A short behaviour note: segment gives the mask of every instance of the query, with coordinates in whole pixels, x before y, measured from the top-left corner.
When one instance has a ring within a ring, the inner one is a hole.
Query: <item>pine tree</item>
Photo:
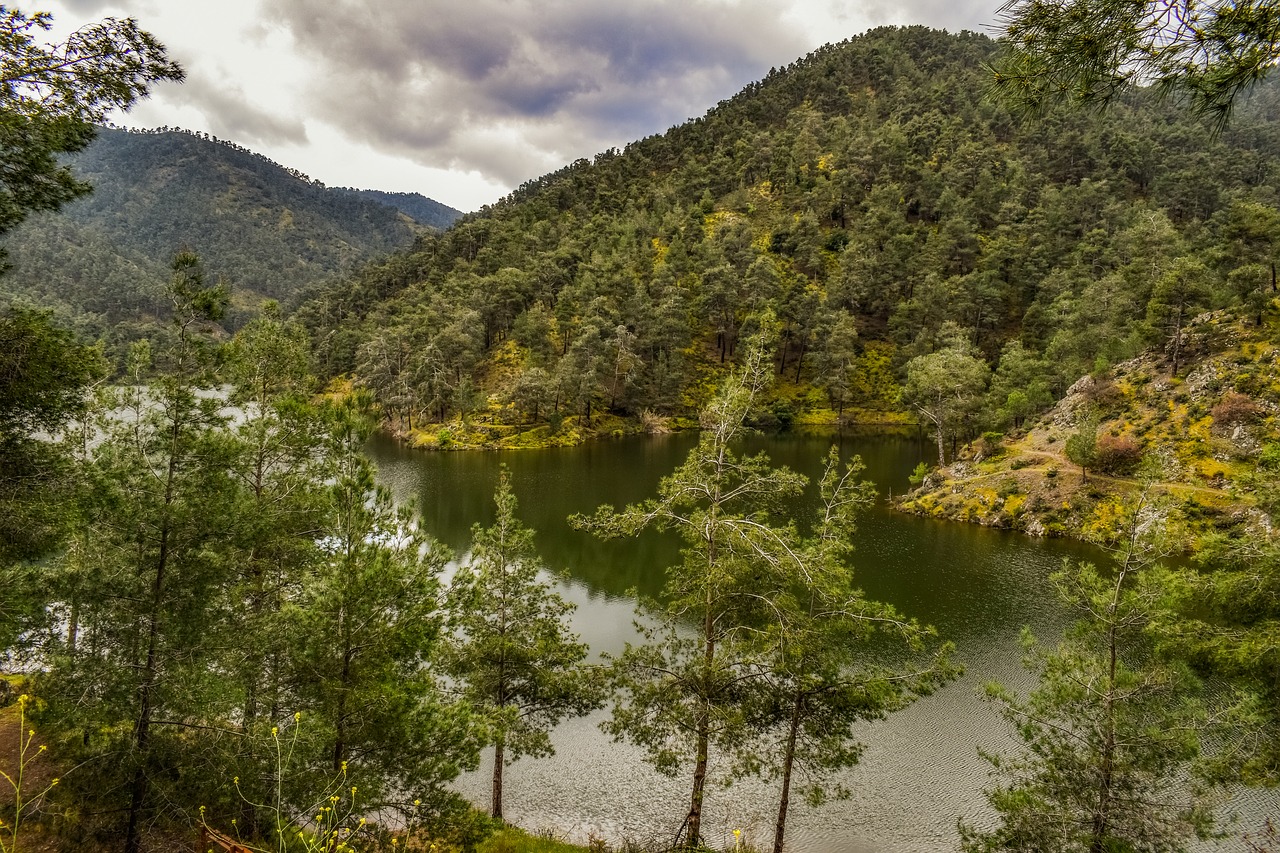
[[[545,756],[554,754],[548,732],[565,717],[584,715],[601,703],[597,672],[583,665],[588,649],[569,629],[566,621],[575,606],[565,602],[540,575],[546,571],[534,548],[533,533],[515,518],[517,503],[504,467],[494,496],[498,514],[492,527],[473,526],[470,558],[456,572],[447,599],[457,633],[442,657],[442,668],[458,682],[462,696],[487,717],[489,742],[494,746],[491,813],[502,818],[504,767],[523,756]]]
[[[1142,492],[1127,509],[1114,541],[1115,569],[1107,575],[1087,564],[1072,565],[1053,577],[1062,596],[1082,616],[1055,650],[1039,647],[1028,630],[1023,634],[1028,666],[1040,676],[1040,685],[1022,700],[996,683],[986,689],[1026,745],[1013,759],[988,756],[1005,782],[987,794],[1000,822],[986,833],[961,824],[963,849],[969,853],[998,851],[1108,853],[1119,850],[1147,853],[1184,850],[1192,837],[1205,835],[1212,822],[1212,810],[1204,792],[1186,780],[1186,771],[1199,752],[1198,733],[1204,716],[1195,696],[1197,683],[1184,664],[1160,658],[1150,626],[1162,619],[1167,600],[1167,581],[1153,566],[1157,537],[1168,519]]]
[[[179,254],[168,293],[174,308],[170,339],[159,353],[168,370],[150,385],[143,380],[151,362],[148,344],[134,345],[129,368],[132,385],[121,388],[111,406],[116,410],[102,421],[105,434],[91,461],[95,490],[84,536],[87,546],[68,555],[84,564],[71,566],[69,577],[82,586],[67,592],[80,606],[72,622],[80,636],[51,648],[48,688],[52,716],[85,732],[81,748],[100,769],[90,796],[116,798],[126,824],[118,830],[127,853],[139,850],[144,822],[157,808],[157,786],[192,786],[203,770],[182,730],[224,711],[219,667],[213,665],[223,633],[231,550],[225,531],[233,525],[236,487],[230,475],[238,450],[227,434],[221,399],[199,393],[210,381],[211,351],[203,330],[225,302],[225,291],[205,286],[195,256]]]
[[[437,795],[441,785],[475,763],[478,749],[474,727],[466,709],[444,699],[434,661],[444,624],[440,573],[453,554],[419,531],[411,507],[394,505],[388,492],[375,484],[373,468],[362,449],[373,427],[368,395],[358,393],[335,405],[327,451],[332,464],[319,539],[323,552],[286,611],[292,647],[292,690],[301,710],[316,722],[308,764],[315,778],[323,780],[345,770],[366,789],[368,808],[389,807],[407,809],[411,800]]]
[[[771,376],[771,362],[762,338],[750,344],[743,368],[731,375],[702,416],[703,435],[682,465],[661,481],[657,498],[619,511],[603,506],[591,518],[576,517],[571,521],[604,537],[632,536],[647,528],[678,531],[686,543],[681,564],[668,568],[663,605],[650,601],[647,612],[658,622],[638,625],[646,642],[628,647],[613,663],[623,690],[604,729],[614,737],[639,744],[659,771],[673,775],[688,761],[693,762],[689,810],[676,837],[692,848],[701,844],[705,794],[713,749],[738,741],[749,728],[749,682],[759,677],[755,627],[768,603],[762,592],[760,572],[770,571],[779,549],[773,521],[787,501],[801,492],[806,478],[784,468],[774,469],[766,456],[740,457],[730,446],[745,433],[744,420]]]
[[[856,764],[863,750],[852,729],[860,721],[880,719],[955,676],[960,670],[950,662],[951,643],[937,643],[933,630],[899,614],[892,606],[871,600],[854,587],[850,559],[858,514],[874,500],[874,484],[857,480],[863,466],[857,457],[842,469],[837,448],[830,449],[820,487],[821,502],[811,535],[779,556],[781,586],[772,597],[772,625],[767,629],[768,673],[759,686],[761,734],[745,743],[745,769],[780,777],[781,789],[773,852],[782,853],[792,792],[796,788],[812,805],[824,802],[830,794],[843,798],[849,794],[841,785],[830,786],[827,775]],[[902,652],[885,654],[883,649],[872,650],[872,643],[881,636],[897,642]]]
[[[277,752],[271,729],[299,707],[287,681],[290,647],[285,612],[288,602],[296,600],[307,572],[313,569],[321,554],[319,539],[325,495],[324,424],[320,410],[307,398],[313,381],[307,372],[307,346],[302,330],[281,321],[275,303],[268,303],[260,316],[238,332],[224,353],[233,402],[243,413],[231,429],[239,449],[232,473],[239,488],[233,526],[227,531],[237,550],[237,574],[228,593],[235,604],[227,614],[237,641],[227,647],[224,665],[238,682],[241,737],[234,740],[235,756],[225,772],[240,780],[237,786],[241,803],[239,829],[249,837],[259,837],[260,813],[249,804],[270,802],[275,781]]]

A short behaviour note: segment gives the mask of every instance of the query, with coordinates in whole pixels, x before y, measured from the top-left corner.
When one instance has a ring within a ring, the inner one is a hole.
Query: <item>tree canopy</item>
[[[90,189],[74,178],[69,168],[59,163],[56,156],[81,150],[94,137],[95,125],[113,110],[126,110],[161,80],[182,80],[182,67],[168,58],[165,47],[130,18],[122,20],[111,18],[79,29],[60,44],[41,43],[38,36],[52,27],[52,16],[41,11],[29,16],[16,8],[0,6],[0,234],[9,230],[33,210],[53,210]]]
[[[1040,112],[1064,100],[1095,106],[1107,104],[1132,85],[1157,85],[1161,90],[1187,97],[1195,110],[1213,118],[1221,127],[1228,119],[1239,93],[1264,77],[1280,60],[1280,5],[1272,0],[1236,3],[1160,0],[1074,0],[1046,3],[1035,0],[1010,0],[1001,11],[1008,49],[993,68],[993,87],[1023,111]]]

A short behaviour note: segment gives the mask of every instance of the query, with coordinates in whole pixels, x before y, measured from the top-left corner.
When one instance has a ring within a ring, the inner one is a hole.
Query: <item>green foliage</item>
[[[441,666],[459,685],[461,695],[486,718],[489,742],[494,748],[492,816],[502,818],[503,767],[524,756],[547,756],[555,753],[548,732],[564,718],[583,715],[602,703],[598,672],[583,665],[588,650],[567,627],[566,620],[573,609],[539,575],[547,571],[534,550],[533,533],[515,517],[516,500],[504,467],[495,496],[498,517],[490,528],[473,527],[470,557],[456,572],[446,599],[456,633],[441,658]]]
[[[626,415],[692,416],[742,355],[753,315],[768,307],[778,319],[775,370],[791,384],[774,395],[799,400],[816,386],[832,410],[897,408],[904,366],[916,358],[955,348],[996,369],[989,389],[946,434],[966,438],[1040,413],[1099,360],[1120,364],[1152,345],[1151,327],[1139,323],[1174,259],[1198,257],[1210,272],[1202,306],[1253,312],[1244,299],[1267,298],[1275,241],[1267,223],[1277,204],[1264,180],[1280,153],[1269,115],[1276,87],[1267,83],[1243,106],[1234,132],[1215,138],[1148,92],[1137,93],[1106,115],[1056,113],[1039,126],[1020,126],[983,97],[983,63],[994,60],[996,44],[976,34],[952,36],[917,28],[881,29],[817,51],[727,100],[697,120],[538,179],[440,235],[428,237],[393,270],[371,270],[328,289],[301,310],[332,375],[354,371],[387,403],[403,392],[383,389],[351,354],[348,337],[370,340],[393,329],[425,363],[409,380],[421,415],[441,423],[454,414],[450,395],[465,373],[485,394],[513,400],[522,373],[539,368],[556,379],[548,401],[519,403],[530,420],[562,407],[582,416],[604,404]],[[1154,311],[1162,340],[1174,340],[1169,312]],[[506,343],[519,343],[523,360],[512,362]]]
[[[1057,6],[1010,0],[1001,9],[1008,50],[992,73],[995,90],[1025,112],[1042,113],[1063,99],[1091,106],[1107,105],[1132,86],[1155,84],[1163,91],[1188,98],[1197,112],[1211,116],[1219,127],[1224,126],[1240,93],[1255,84],[1280,60],[1280,49],[1275,34],[1280,11],[1271,1],[1223,7],[1207,3],[1175,3],[1162,0],[1128,3],[1115,0],[1075,0]]]
[[[1273,642],[1280,606],[1280,543],[1273,532],[1255,528],[1239,534],[1213,534],[1201,542],[1197,560],[1200,570],[1180,572],[1178,619],[1170,620],[1165,630],[1171,643],[1209,673],[1228,680],[1235,690],[1235,704],[1218,733],[1224,746],[1213,758],[1213,768],[1221,778],[1273,786],[1280,777],[1280,722],[1278,715],[1280,660]],[[1280,504],[1274,468],[1257,484],[1262,505],[1272,510]]]
[[[805,479],[786,469],[774,469],[765,456],[739,457],[730,447],[744,432],[744,420],[770,377],[763,338],[749,345],[745,368],[725,382],[703,414],[701,440],[682,465],[661,481],[657,498],[619,511],[603,506],[591,517],[575,517],[572,523],[606,537],[630,536],[649,528],[675,530],[686,541],[682,563],[668,568],[663,605],[649,601],[650,620],[636,624],[646,642],[628,647],[613,663],[622,690],[605,731],[641,746],[656,769],[673,775],[691,762],[693,781],[689,811],[681,829],[685,844],[695,847],[700,843],[705,789],[712,750],[739,742],[749,724],[743,681],[755,676],[755,634],[751,621],[767,604],[761,574],[782,571],[778,533],[771,523],[789,499],[799,494]]]
[[[484,841],[477,849],[477,853],[582,853],[586,850],[596,850],[595,846],[588,848],[570,844],[548,836],[535,836],[514,827],[508,827],[500,830]]]
[[[856,457],[842,468],[837,447],[830,449],[820,485],[821,504],[812,524],[812,535],[802,538],[791,528],[781,534],[777,588],[767,591],[772,603],[763,636],[768,675],[757,684],[751,701],[759,705],[757,733],[736,750],[740,766],[749,771],[781,778],[782,789],[775,831],[774,853],[782,853],[792,789],[814,806],[849,793],[829,777],[857,763],[864,749],[854,731],[859,721],[879,719],[905,706],[960,673],[949,660],[953,645],[937,642],[933,629],[901,616],[892,606],[868,599],[855,587],[849,560],[853,550],[857,516],[875,500],[874,484],[856,479],[862,472],[862,461]],[[896,646],[898,651],[885,653],[887,644]]]
[[[907,378],[903,388],[903,398],[933,425],[940,465],[946,465],[946,441],[955,437],[965,424],[975,418],[989,377],[989,369],[979,358],[961,348],[951,347],[934,353],[918,356],[906,365]]]
[[[101,770],[74,782],[86,796],[101,796],[125,817],[119,833],[129,851],[138,850],[143,823],[155,812],[159,792],[186,785],[209,771],[183,736],[181,721],[225,711],[225,697],[213,689],[214,649],[221,638],[223,593],[231,569],[228,530],[234,527],[235,487],[231,472],[237,448],[227,433],[219,399],[196,393],[211,364],[194,328],[202,305],[212,305],[183,269],[176,275],[170,292],[176,309],[171,348],[161,354],[171,371],[149,388],[140,379],[149,366],[149,346],[137,346],[130,368],[134,384],[117,389],[110,404],[116,414],[99,419],[104,436],[85,463],[93,486],[75,542],[54,581],[57,606],[50,610],[51,628],[65,625],[65,637],[50,633],[44,655],[50,664],[40,692],[48,697],[50,721],[64,732],[75,726],[96,734],[74,750]]]
[[[1168,578],[1152,565],[1161,548],[1157,540],[1165,521],[1160,509],[1148,503],[1145,492],[1125,509],[1123,523],[1110,539],[1117,565],[1105,575],[1088,564],[1071,565],[1053,577],[1062,597],[1081,617],[1055,650],[1039,646],[1028,630],[1023,635],[1027,666],[1039,676],[1039,685],[1023,700],[998,684],[988,685],[987,696],[997,703],[1025,746],[1014,758],[988,756],[1004,782],[987,794],[1000,819],[997,827],[984,832],[961,823],[962,845],[966,851],[1183,851],[1194,836],[1204,837],[1212,823],[1211,801],[1185,774],[1199,752],[1198,734],[1205,716],[1195,697],[1197,683],[1184,665],[1157,656],[1150,629],[1167,615]]]
[[[136,100],[147,95],[152,84],[164,80],[182,80],[183,70],[168,58],[164,47],[132,19],[111,19],[79,29],[61,44],[40,43],[39,36],[52,27],[52,16],[41,11],[29,16],[14,7],[0,9],[0,51],[5,59],[0,72],[0,194],[0,234],[9,232],[31,212],[55,210],[90,189],[72,176],[70,168],[58,162],[58,156],[82,150],[93,137],[96,124],[114,109],[127,110]]]
[[[15,626],[15,607],[26,598],[21,580],[28,572],[11,567],[13,560],[37,557],[58,542],[74,483],[65,450],[48,440],[36,438],[37,433],[55,436],[72,420],[85,414],[88,386],[105,372],[100,350],[78,342],[73,334],[55,325],[47,314],[11,308],[0,310],[0,572],[4,572],[8,593],[0,607],[0,641],[7,643]]]
[[[289,657],[294,691],[302,708],[311,709],[319,730],[311,747],[310,766],[336,772],[349,765],[352,775],[364,779],[376,803],[403,808],[408,800],[426,795],[476,761],[476,731],[467,709],[445,699],[428,664],[444,627],[439,575],[453,554],[418,530],[411,506],[396,506],[384,488],[375,485],[372,466],[361,449],[371,430],[367,397],[356,395],[334,406],[328,444],[331,468],[319,541],[322,553],[284,613],[292,641]]]
[[[1075,431],[1068,437],[1064,445],[1064,451],[1068,459],[1081,468],[1082,477],[1087,478],[1087,469],[1097,465],[1099,454],[1098,432],[1100,419],[1096,413],[1090,412],[1082,416]]]
[[[200,254],[213,280],[226,280],[235,286],[235,305],[226,322],[233,329],[245,323],[263,297],[294,303],[305,289],[389,253],[410,248],[420,230],[389,206],[308,181],[249,151],[174,129],[151,133],[100,128],[93,142],[65,162],[80,180],[93,184],[95,191],[53,214],[34,216],[15,229],[7,241],[12,268],[0,288],[1,294],[49,308],[84,332],[105,337],[116,345],[153,330],[149,318],[162,306],[169,259],[182,246]]]

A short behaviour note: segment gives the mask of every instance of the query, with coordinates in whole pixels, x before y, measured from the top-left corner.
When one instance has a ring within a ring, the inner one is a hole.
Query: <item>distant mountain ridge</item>
[[[409,216],[420,224],[443,230],[447,229],[463,216],[462,212],[417,193],[348,188],[342,187],[335,190],[394,207]]]
[[[12,269],[0,279],[0,296],[48,307],[86,332],[128,336],[131,324],[159,315],[170,259],[183,248],[199,253],[210,279],[224,278],[234,289],[236,311],[242,316],[264,296],[287,302],[304,288],[392,252],[410,248],[419,236],[449,223],[462,214],[414,193],[373,193],[331,188],[240,146],[192,132],[166,128],[156,131],[129,131],[104,127],[91,145],[70,161],[77,176],[93,185],[94,192],[57,213],[35,216],[3,241]],[[422,211],[422,220],[407,211]]]

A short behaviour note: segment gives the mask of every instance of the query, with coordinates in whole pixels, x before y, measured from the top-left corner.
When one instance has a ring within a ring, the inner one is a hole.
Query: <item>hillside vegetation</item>
[[[407,249],[426,228],[395,207],[392,199],[367,198],[354,191],[330,189],[248,150],[186,131],[138,132],[101,128],[93,144],[70,160],[76,174],[93,185],[93,192],[56,213],[36,215],[4,239],[11,269],[0,281],[1,296],[51,308],[89,334],[125,339],[137,333],[137,324],[165,314],[164,290],[175,254],[183,249],[199,254],[210,277],[225,279],[237,293],[235,325],[265,296],[287,302],[309,285],[396,250]],[[440,217],[424,225],[446,224],[459,213],[438,204]],[[409,193],[399,201],[408,207]],[[417,195],[426,206],[436,204]]]
[[[921,486],[900,500],[899,508],[919,514],[1021,530],[1036,535],[1065,535],[1088,539],[1108,535],[1121,501],[1151,479],[1180,508],[1187,535],[1239,528],[1258,521],[1258,479],[1280,473],[1280,322],[1273,316],[1261,327],[1240,322],[1223,311],[1200,316],[1188,327],[1184,342],[1192,357],[1184,375],[1173,375],[1168,358],[1149,354],[1081,378],[1047,414],[1007,437],[992,434],[975,442],[954,465],[926,476]]]
[[[647,411],[651,424],[695,413],[764,311],[776,320],[778,385],[757,419],[764,424],[861,418],[869,412],[913,412],[930,390],[908,380],[914,360],[942,353],[974,378],[959,402],[938,413],[949,446],[1042,412],[1095,365],[1123,362],[1176,337],[1175,325],[1207,307],[1257,317],[1270,293],[1280,229],[1275,186],[1280,167],[1279,89],[1265,86],[1240,106],[1231,129],[1219,137],[1152,93],[1136,92],[1105,116],[1067,112],[1022,125],[986,98],[983,67],[997,48],[987,37],[914,28],[879,30],[811,53],[684,125],[529,182],[503,200],[403,254],[318,295],[301,313],[316,339],[323,373],[349,376],[374,390],[393,423],[425,445],[447,444],[461,432],[504,445],[529,428],[588,436],[604,410],[633,422]]]

